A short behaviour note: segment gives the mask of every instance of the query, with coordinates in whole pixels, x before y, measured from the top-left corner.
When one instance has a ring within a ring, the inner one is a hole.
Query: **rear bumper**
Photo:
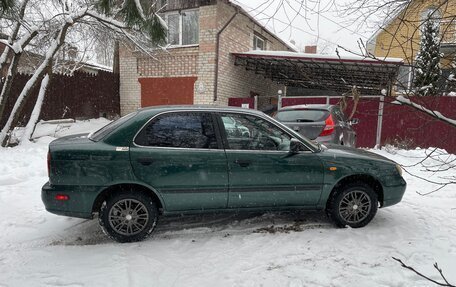
[[[93,217],[91,210],[91,204],[86,204],[83,196],[80,192],[76,192],[73,190],[69,190],[66,188],[59,188],[51,185],[48,181],[42,188],[41,193],[41,198],[44,205],[47,211],[54,214],[65,216],[81,218],[88,219],[92,219]],[[56,194],[64,194],[69,196],[69,201],[60,201],[55,199]]]

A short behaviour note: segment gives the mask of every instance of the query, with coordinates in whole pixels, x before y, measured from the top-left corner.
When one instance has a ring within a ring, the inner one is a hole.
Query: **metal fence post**
[[[377,126],[376,143],[375,148],[380,148],[381,144],[382,126],[383,120],[384,102],[384,96],[381,96],[380,99],[379,106],[378,119]]]
[[[258,110],[258,95],[255,95],[254,98],[254,109],[257,110]]]
[[[278,101],[277,110],[283,109],[282,108],[282,90],[278,90]]]

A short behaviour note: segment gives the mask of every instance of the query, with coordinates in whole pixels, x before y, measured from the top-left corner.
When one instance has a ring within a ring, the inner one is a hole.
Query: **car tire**
[[[114,240],[121,243],[136,242],[146,239],[152,232],[156,225],[158,217],[158,210],[157,205],[152,198],[143,193],[137,192],[129,191],[127,192],[118,192],[108,198],[102,205],[99,215],[99,223],[104,233]]]
[[[358,228],[366,226],[374,217],[378,208],[378,197],[375,191],[368,185],[362,182],[355,182],[344,186],[332,194],[328,202],[327,213],[331,220],[339,227],[344,227],[348,226],[354,228]]]

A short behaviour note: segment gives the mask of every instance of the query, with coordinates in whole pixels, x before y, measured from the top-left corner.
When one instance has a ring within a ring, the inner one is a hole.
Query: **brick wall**
[[[138,109],[140,106],[141,101],[140,96],[140,84],[138,81],[137,58],[133,55],[131,47],[124,44],[120,44],[119,51],[119,70],[120,74],[119,85],[120,101],[121,115],[125,115]]]
[[[153,52],[153,58],[149,55],[136,51],[130,46],[121,43],[119,51],[120,61],[119,59],[120,73],[120,94],[121,114],[124,115],[134,111],[141,107],[141,86],[138,79],[151,77],[155,78],[162,77],[166,78],[171,77],[184,77],[197,76],[198,54],[198,46],[182,48],[173,48],[166,51],[157,51]]]
[[[202,6],[199,10],[200,12],[199,17],[200,21],[199,42],[199,49],[197,82],[195,83],[194,100],[195,104],[213,104],[215,70],[216,44],[216,37],[218,29],[217,24],[217,5],[212,5],[210,6]]]
[[[160,51],[153,54],[153,57],[141,53],[137,53],[137,63],[138,77],[174,77],[197,76],[197,69],[198,47],[188,47],[186,48],[173,48],[166,51]]]

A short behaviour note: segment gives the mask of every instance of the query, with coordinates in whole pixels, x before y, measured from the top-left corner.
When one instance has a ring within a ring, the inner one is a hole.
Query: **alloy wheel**
[[[347,193],[342,199],[339,204],[339,213],[342,218],[348,223],[357,223],[362,221],[368,217],[371,209],[371,200],[369,196],[365,191],[359,190],[354,190]]]
[[[122,235],[132,236],[137,234],[144,230],[147,225],[149,221],[149,213],[145,205],[139,201],[134,199],[124,199],[115,203],[110,210],[108,216],[109,223],[112,229],[113,229],[118,233]]]

